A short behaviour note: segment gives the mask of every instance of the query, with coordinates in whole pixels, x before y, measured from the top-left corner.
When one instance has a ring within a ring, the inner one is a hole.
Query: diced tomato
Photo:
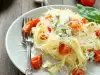
[[[48,26],[48,30],[50,33],[52,29],[49,27]]]
[[[82,21],[80,21],[84,24],[88,23],[88,20],[86,18],[82,18]]]
[[[33,68],[36,69],[40,69],[40,68],[42,64],[42,55],[38,55],[40,56],[36,56],[31,59],[31,63]]]
[[[33,21],[33,27],[36,27],[37,23],[41,21],[40,20],[39,18],[35,19]]]
[[[74,29],[79,29],[80,27],[80,25],[78,24],[73,24],[70,26]]]
[[[41,20],[37,19],[33,19],[35,20],[29,20],[23,27],[23,31],[27,34],[31,33],[30,32],[32,27],[36,27],[37,23]]]
[[[100,30],[98,30],[95,32],[96,36],[100,38]]]
[[[37,23],[41,21],[40,20],[39,18],[32,20],[31,20],[26,23],[31,25],[31,27],[36,27]]]
[[[51,32],[52,30],[52,28],[48,27],[48,31]]]
[[[75,18],[72,18],[69,25],[70,25],[70,26],[73,30],[78,31],[80,27],[79,20]]]
[[[31,26],[28,24],[29,25],[25,24],[23,28],[23,31],[27,34],[29,34],[31,30]]]
[[[45,40],[49,37],[44,33],[42,33],[40,37],[41,40]]]
[[[95,57],[95,62],[99,62],[100,64],[100,50],[95,50],[94,52],[95,54],[94,59]]]
[[[60,43],[59,46],[59,53],[62,55],[68,54],[71,50],[71,49],[72,48],[67,45],[63,43]]]
[[[85,75],[85,74],[84,70],[78,67],[74,68],[72,71],[72,75]]]

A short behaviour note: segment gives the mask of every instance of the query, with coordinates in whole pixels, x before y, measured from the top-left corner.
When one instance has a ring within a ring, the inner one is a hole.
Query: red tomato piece
[[[27,34],[29,34],[31,30],[31,28],[30,24],[25,24],[23,28],[23,31]]]
[[[80,27],[79,20],[76,18],[72,18],[71,21],[72,22],[68,25],[72,26],[70,27],[74,29],[72,30],[78,31]]]
[[[95,50],[94,52],[95,54],[94,59],[95,57],[95,62],[99,62],[100,64],[100,50]]]
[[[76,67],[76,68],[72,70],[72,75],[85,75],[85,74],[84,70],[78,67]]]
[[[52,28],[48,27],[48,31],[51,32],[52,30]]]
[[[82,23],[84,24],[88,23],[88,20],[86,18],[82,18]]]
[[[72,48],[67,45],[63,43],[60,43],[59,46],[59,53],[62,55],[68,54],[71,50],[71,49]]]
[[[33,67],[35,69],[40,69],[40,68],[42,64],[42,55],[34,57],[31,59],[32,68]]]
[[[36,27],[37,23],[41,21],[40,20],[39,18],[35,19],[33,21],[33,27]]]
[[[31,20],[26,23],[23,27],[23,31],[27,34],[29,34],[31,30],[32,27],[36,27],[37,23],[41,20],[37,19],[34,19],[36,20]]]
[[[79,29],[80,27],[80,25],[78,24],[74,24],[70,26],[74,29]]]
[[[37,23],[41,21],[40,20],[38,17],[37,19],[31,20],[30,20],[25,24],[29,25],[28,24],[32,27],[36,27]]]
[[[41,60],[40,63],[42,66],[42,53],[39,57],[39,60]]]
[[[82,4],[86,6],[93,6],[94,5],[96,0],[81,0],[81,4]]]
[[[42,33],[40,37],[41,40],[45,40],[49,37],[44,33]]]
[[[96,36],[100,38],[100,30],[98,30],[95,32]]]

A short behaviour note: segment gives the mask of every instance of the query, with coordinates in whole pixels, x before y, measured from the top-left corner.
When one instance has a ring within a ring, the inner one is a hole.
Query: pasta
[[[99,38],[95,35],[95,31],[99,29],[100,29],[100,25],[98,25],[94,22],[89,22],[83,17],[79,15],[79,14],[68,9],[63,10],[59,9],[53,9],[46,12],[43,17],[40,17],[40,21],[37,25],[37,26],[32,28],[33,38],[34,42],[36,46],[36,47],[40,48],[43,52],[50,55],[57,60],[62,61],[64,66],[65,63],[69,65],[73,68],[77,67],[75,66],[79,66],[83,68],[84,68],[87,62],[87,58],[86,53],[89,49],[100,49],[100,42]],[[60,43],[62,47],[61,48],[60,47]],[[54,67],[52,69],[48,69],[51,71]],[[62,48],[62,50],[62,51],[59,50]],[[66,51],[66,50],[70,50],[68,51]],[[66,61],[63,61],[64,59]],[[56,69],[59,70],[59,69],[60,68]],[[64,52],[63,50],[65,50]]]

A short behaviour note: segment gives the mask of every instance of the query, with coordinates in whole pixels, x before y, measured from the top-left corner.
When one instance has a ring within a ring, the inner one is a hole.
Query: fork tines
[[[23,44],[26,40],[27,38],[28,40],[28,34],[27,34],[23,31],[23,27],[25,24],[28,25],[26,24],[27,22],[32,20],[32,18],[23,18],[22,25],[22,42]]]

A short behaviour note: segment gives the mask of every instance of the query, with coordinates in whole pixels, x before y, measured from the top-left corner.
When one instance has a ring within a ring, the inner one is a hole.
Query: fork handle
[[[31,62],[31,43],[29,42],[27,42],[27,66],[26,75],[32,75],[32,71]]]
[[[30,68],[31,68],[31,43],[29,42],[27,42],[27,67]]]

